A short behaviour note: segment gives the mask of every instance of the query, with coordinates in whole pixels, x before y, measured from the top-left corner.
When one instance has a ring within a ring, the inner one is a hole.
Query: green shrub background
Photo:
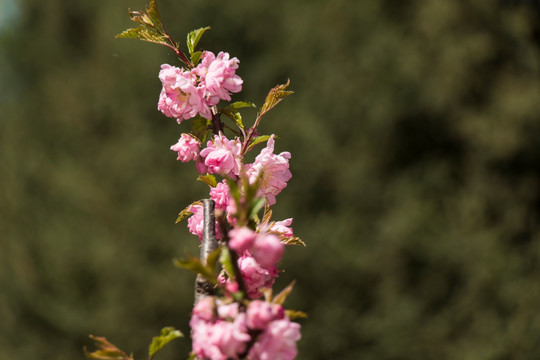
[[[294,232],[309,244],[306,248],[288,248],[277,287],[298,280],[287,306],[306,311],[299,360],[385,360],[503,360],[540,359],[540,14],[537,1],[345,0],[275,0],[271,1],[159,0],[159,7],[169,32],[180,42],[191,29],[211,25],[200,45],[215,52],[223,50],[240,59],[239,75],[245,80],[244,91],[234,99],[262,103],[269,88],[290,79],[295,92],[262,121],[261,129],[278,134],[277,151],[291,151],[292,179],[275,206],[275,219],[294,218]],[[0,359],[83,359],[82,346],[93,346],[87,334],[102,335],[138,359],[146,358],[147,345],[163,326],[174,326],[187,334],[194,276],[173,266],[171,259],[197,250],[198,240],[188,233],[184,224],[174,225],[175,215],[189,203],[208,195],[205,183],[193,181],[197,175],[192,164],[180,164],[169,148],[189,126],[164,117],[156,108],[160,85],[157,76],[161,63],[179,64],[169,49],[132,40],[114,40],[116,34],[131,26],[126,9],[143,9],[146,0],[75,1],[9,0],[0,7],[16,3],[14,16],[0,24]],[[155,359],[184,359],[191,346],[188,340],[176,340]],[[243,118],[249,123],[256,112],[247,110]]]

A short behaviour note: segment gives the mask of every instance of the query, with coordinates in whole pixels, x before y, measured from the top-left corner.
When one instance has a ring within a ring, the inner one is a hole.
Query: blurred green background
[[[223,50],[240,59],[239,75],[244,79],[244,91],[234,98],[262,104],[268,89],[291,78],[293,94],[264,119],[261,130],[278,134],[277,151],[291,151],[293,179],[277,199],[275,219],[294,218],[294,232],[309,244],[306,248],[288,248],[277,288],[298,280],[287,306],[307,312],[298,359],[470,360],[540,359],[540,17],[538,1],[467,0],[276,0],[270,1],[160,0],[158,4],[170,33],[180,42],[191,29],[212,26],[199,45],[215,52]],[[163,326],[172,325],[187,333],[194,275],[173,267],[171,258],[197,252],[197,239],[174,221],[178,212],[192,201],[208,196],[206,184],[194,181],[197,174],[191,164],[181,164],[169,148],[189,126],[164,117],[156,108],[160,85],[157,76],[161,63],[179,64],[169,49],[133,40],[114,40],[116,34],[131,26],[126,9],[143,9],[147,0],[0,0],[0,359],[83,359],[82,346],[93,346],[87,334],[102,335],[140,360],[146,358],[147,345]],[[157,359],[184,359],[191,346],[187,339],[174,341]],[[243,114],[246,122],[256,114],[249,110]]]

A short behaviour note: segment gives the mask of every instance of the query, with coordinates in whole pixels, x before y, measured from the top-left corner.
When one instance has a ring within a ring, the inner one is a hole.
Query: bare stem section
[[[202,199],[204,211],[203,232],[200,254],[200,259],[203,264],[206,264],[209,255],[218,248],[218,244],[215,232],[215,213],[214,215],[215,204],[213,200],[209,199]],[[199,274],[196,279],[195,288],[195,303],[205,296],[214,295],[214,288],[212,284],[201,275]]]

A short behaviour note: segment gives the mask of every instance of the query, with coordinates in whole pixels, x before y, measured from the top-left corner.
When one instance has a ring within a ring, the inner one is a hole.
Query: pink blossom
[[[246,287],[248,297],[252,299],[256,299],[262,296],[262,290],[266,288],[270,288],[273,284],[278,275],[277,266],[270,269],[265,269],[259,265],[247,250],[237,261],[238,266]],[[232,292],[238,291],[238,284],[227,275],[225,271],[222,271],[218,277],[218,283],[229,291]]]
[[[192,344],[192,350],[198,358],[204,359],[221,360],[226,360],[227,358],[221,351],[219,348],[219,343],[215,341],[215,326],[213,323],[207,322],[193,316],[190,321]]]
[[[192,314],[192,316],[196,317],[205,321],[211,321],[215,320],[215,300],[212,296],[207,296],[200,299],[195,305]]]
[[[268,141],[266,146],[256,158],[254,163],[249,166],[247,172],[250,183],[254,184],[261,175],[260,192],[267,200],[270,206],[276,203],[275,196],[281,192],[287,185],[287,181],[292,177],[292,175],[289,169],[289,160],[291,156],[289,152],[283,152],[277,155],[273,153],[274,149],[274,135],[272,135]]]
[[[252,329],[257,329],[261,330],[265,329],[268,324],[272,321],[282,319],[285,317],[285,312],[282,306],[278,304],[272,304],[264,301],[258,300],[253,300],[249,305],[246,312],[247,318],[246,322],[248,327]]]
[[[258,236],[258,234],[252,230],[246,227],[242,227],[238,228],[234,228],[229,231],[229,244],[230,248],[234,250],[240,254],[249,249],[254,245],[255,241]]]
[[[275,266],[270,269],[265,269],[246,251],[238,260],[238,265],[244,281],[249,298],[254,299],[258,298],[262,296],[262,290],[266,288],[270,288],[273,284],[278,275],[277,269]]]
[[[228,292],[233,293],[238,292],[239,290],[238,283],[230,280],[224,269],[218,276],[217,280],[220,286],[225,287]]]
[[[190,205],[189,210],[192,214],[188,220],[188,228],[191,233],[198,236],[200,241],[202,241],[203,232],[204,228],[204,209],[203,205],[199,203],[200,204]],[[217,239],[221,239],[223,236],[219,227],[217,220],[215,222],[215,234]]]
[[[284,237],[290,237],[294,236],[292,228],[289,226],[291,225],[293,220],[291,217],[287,219],[281,221],[277,221],[272,224],[271,225],[267,231],[271,233],[274,233]]]
[[[239,173],[242,164],[241,159],[241,144],[239,139],[232,140],[228,140],[223,134],[215,135],[213,140],[207,142],[207,147],[200,152],[200,156],[204,159],[204,163],[207,167],[207,171],[212,174],[220,174],[220,175],[236,179]]]
[[[198,140],[192,136],[188,134],[183,133],[176,144],[171,146],[170,149],[178,153],[177,159],[183,162],[187,162],[192,160],[196,160],[198,157],[200,146]]]
[[[209,106],[216,105],[220,99],[230,101],[231,97],[230,94],[240,92],[242,88],[243,81],[239,76],[235,74],[237,68],[240,61],[236,58],[230,59],[230,55],[225,52],[218,53],[217,58],[211,51],[204,51],[200,64],[192,71],[200,77],[201,81],[201,86],[207,93]]]
[[[239,305],[237,302],[227,303],[221,300],[217,300],[216,303],[217,307],[217,311],[220,318],[225,320],[230,319],[234,319],[239,313]]]
[[[261,233],[256,239],[250,251],[254,258],[260,266],[268,270],[275,268],[276,263],[280,260],[284,251],[284,246],[276,235],[271,234]]]
[[[251,338],[247,331],[246,321],[245,323],[246,316],[245,312],[237,315],[233,322],[219,321],[215,324],[216,329],[214,335],[216,341],[222,353],[229,358],[238,359],[238,355],[245,352],[247,343]]]
[[[230,200],[230,190],[225,180],[223,180],[210,190],[210,197],[215,203],[216,209],[222,210],[226,210]]]
[[[301,337],[299,324],[291,321],[287,318],[270,322],[265,331],[258,337],[257,341],[252,347],[247,358],[249,360],[293,360],[297,354],[297,342]]]
[[[207,167],[205,164],[203,159],[199,157],[196,161],[196,170],[202,175],[206,174],[207,172]]]
[[[190,321],[192,342],[193,351],[198,358],[214,360],[238,359],[239,355],[246,351],[247,342],[251,339],[246,324],[246,313],[238,313],[238,303],[227,304],[217,301],[217,312],[221,318],[208,317],[208,314],[216,312],[214,300],[211,296],[200,300],[195,307]]]
[[[189,211],[193,214],[188,220],[188,228],[191,233],[198,236],[200,241],[202,239],[204,224],[204,210],[203,205],[199,204],[189,206]]]
[[[189,72],[179,68],[166,64],[162,64],[159,76],[163,86],[160,95],[158,103],[158,110],[168,117],[176,118],[179,124],[184,120],[192,118],[199,114],[207,119],[211,119],[211,113],[208,105],[204,99],[204,91],[196,87],[196,77]]]

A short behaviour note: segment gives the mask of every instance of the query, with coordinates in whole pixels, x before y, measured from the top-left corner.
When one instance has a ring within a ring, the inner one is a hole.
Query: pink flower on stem
[[[179,124],[184,120],[192,118],[199,114],[207,119],[211,119],[211,113],[208,105],[204,99],[204,91],[196,87],[196,78],[191,73],[179,68],[166,64],[162,64],[159,76],[163,86],[160,95],[158,103],[158,108],[165,116],[175,118]]]
[[[178,153],[177,159],[183,162],[187,162],[192,160],[196,160],[198,157],[200,146],[199,141],[192,136],[188,134],[183,133],[176,144],[171,146],[170,149]]]
[[[217,360],[238,359],[239,355],[246,351],[247,344],[251,339],[246,324],[246,313],[238,313],[238,303],[226,304],[220,301],[214,302],[214,297],[207,297],[202,299],[196,304],[190,321],[193,353],[199,358],[204,359]],[[212,315],[216,313],[219,315],[219,319]]]
[[[205,321],[211,321],[215,320],[215,300],[212,296],[207,296],[200,299],[195,305],[191,316],[201,319]]]
[[[291,156],[289,152],[283,152],[279,154],[274,154],[274,135],[272,135],[268,141],[266,146],[256,158],[254,163],[248,166],[247,174],[249,178],[250,183],[254,184],[260,175],[260,194],[266,197],[269,205],[275,204],[276,200],[276,195],[280,193],[287,185],[287,181],[292,177],[289,167],[289,160]]]
[[[217,300],[216,303],[217,307],[217,311],[220,318],[226,320],[230,320],[236,318],[239,313],[239,304],[236,302],[229,303],[221,300]]]
[[[247,326],[251,329],[264,330],[271,321],[282,319],[285,317],[285,312],[282,306],[278,304],[274,304],[259,300],[255,300],[249,303],[246,313],[247,317]]]
[[[229,247],[235,251],[240,254],[249,249],[253,246],[258,236],[256,232],[246,227],[241,227],[239,228],[234,228],[229,231]]]
[[[261,267],[265,269],[270,270],[274,269],[281,258],[283,254],[284,250],[284,246],[281,242],[278,236],[271,234],[261,233],[256,239],[253,245],[250,250],[253,257]]]
[[[207,142],[207,147],[200,152],[200,155],[203,159],[209,173],[216,174],[231,178],[236,179],[239,174],[242,165],[241,158],[241,144],[239,139],[229,140],[222,134],[218,135],[215,135],[213,140]]]
[[[237,261],[238,266],[246,287],[247,294],[250,299],[256,299],[262,296],[262,290],[271,287],[278,275],[277,267],[273,267],[272,269],[265,269],[259,265],[247,250]],[[226,288],[229,292],[235,292],[239,290],[237,282],[232,280],[224,270],[218,275],[218,282],[221,286]]]
[[[226,210],[228,206],[230,199],[230,190],[225,180],[223,180],[210,190],[210,199],[214,200],[216,209],[222,210]]]
[[[270,269],[265,269],[246,251],[238,260],[238,265],[246,287],[246,291],[248,292],[248,297],[252,299],[256,299],[262,296],[262,290],[266,288],[270,288],[273,284],[278,275],[277,266]]]
[[[264,332],[260,335],[248,354],[247,360],[293,360],[296,356],[298,352],[296,343],[301,337],[299,324],[291,321],[287,318],[270,322]]]
[[[192,214],[188,220],[188,228],[191,233],[198,236],[200,241],[202,241],[203,232],[204,226],[204,208],[202,204],[190,205],[189,210]],[[215,222],[215,234],[217,239],[222,239],[222,234],[220,230],[217,220]]]
[[[272,224],[267,231],[271,233],[275,233],[280,235],[281,236],[286,237],[290,237],[294,236],[292,228],[289,226],[291,225],[293,220],[294,219],[290,218],[281,221],[277,221]]]
[[[230,93],[236,93],[241,92],[243,80],[235,73],[239,63],[237,58],[230,59],[230,55],[225,52],[218,53],[217,58],[211,51],[205,51],[202,56],[201,61],[197,67],[192,71],[201,78],[201,83],[200,87],[206,91],[208,98],[208,104],[211,106],[216,105],[220,99],[230,101],[231,99]]]

